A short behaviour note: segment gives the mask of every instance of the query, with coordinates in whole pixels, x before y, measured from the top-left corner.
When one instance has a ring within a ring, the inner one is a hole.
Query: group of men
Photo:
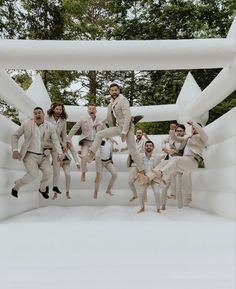
[[[152,187],[155,198],[157,212],[165,208],[167,188],[176,180],[176,187],[180,188],[182,173],[190,173],[197,168],[202,159],[202,151],[206,145],[207,137],[204,131],[199,124],[188,122],[192,127],[192,135],[187,137],[183,125],[171,124],[169,138],[163,142],[163,153],[154,153],[154,143],[140,130],[136,130],[136,140],[134,134],[135,123],[140,120],[140,116],[132,117],[129,102],[121,93],[118,85],[114,82],[110,87],[111,102],[108,106],[106,119],[102,119],[97,116],[96,105],[88,104],[87,116],[80,119],[72,128],[67,137],[67,114],[62,103],[53,103],[45,116],[43,109],[39,106],[33,109],[33,119],[25,121],[12,136],[12,144],[13,158],[23,161],[26,173],[22,178],[16,181],[12,191],[12,196],[17,197],[19,189],[37,178],[40,170],[42,174],[39,191],[44,198],[49,199],[49,188],[50,180],[53,174],[53,200],[61,193],[59,185],[60,168],[64,169],[66,184],[66,197],[70,199],[70,164],[72,157],[78,169],[81,169],[81,181],[86,183],[87,164],[95,160],[96,166],[96,174],[93,198],[97,198],[104,167],[111,175],[106,191],[107,195],[113,195],[112,189],[117,177],[117,172],[112,157],[114,149],[113,144],[117,142],[112,137],[120,136],[122,142],[126,142],[129,153],[127,164],[130,169],[128,184],[132,192],[131,202],[138,198],[141,206],[139,212],[144,212],[148,186]],[[77,153],[72,143],[72,137],[81,129],[78,143],[82,149]],[[19,140],[23,134],[24,141],[19,151],[18,146]],[[162,186],[162,202],[160,195],[160,186]],[[164,145],[169,142],[169,149]],[[179,207],[183,206],[180,199]]]

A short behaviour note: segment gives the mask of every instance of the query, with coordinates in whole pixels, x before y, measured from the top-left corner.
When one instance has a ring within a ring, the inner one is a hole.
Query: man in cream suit
[[[97,131],[101,130],[105,125],[102,123],[101,119],[98,118],[96,114],[97,112],[96,107],[94,104],[90,104],[89,103],[87,113],[88,111],[88,116],[80,120],[73,126],[68,135],[68,142],[71,142],[71,140],[75,133],[81,128],[82,132],[79,138],[79,144],[81,147],[81,157],[82,155],[81,164],[81,170],[82,172],[81,177],[81,181],[84,182],[86,181],[87,163],[87,161],[85,157],[87,154],[95,138]],[[96,163],[96,171],[98,172],[102,169],[100,169],[101,165],[100,157],[96,155],[95,159]],[[95,181],[99,181],[100,175],[101,174],[97,173],[97,175]]]
[[[188,173],[196,170],[203,161],[202,153],[207,144],[208,137],[204,130],[200,124],[189,121],[188,124],[192,126],[192,134],[187,140],[186,147],[185,145],[183,156],[176,157],[172,158],[163,166],[158,166],[149,173],[147,174],[147,178],[144,182],[144,179],[138,179],[138,183],[146,183],[150,181],[150,180],[154,180],[159,183],[165,179],[165,175],[168,175],[173,172]],[[186,137],[180,137],[176,135],[175,130],[170,131],[171,136],[177,141],[181,142],[186,141]]]
[[[113,153],[113,139],[105,138],[102,142],[100,150],[100,156],[102,165],[101,168],[101,177],[103,168],[107,168],[106,169],[111,175],[111,177],[106,190],[106,194],[113,196],[112,189],[115,182],[117,178],[117,172],[115,167],[113,163],[112,157]],[[96,199],[98,194],[99,186],[100,186],[101,178],[100,179],[98,182],[95,182],[94,198]]]
[[[127,166],[130,168],[129,172],[129,176],[128,183],[131,190],[133,194],[129,201],[131,202],[138,198],[137,192],[135,187],[134,182],[137,176],[138,170],[136,165],[132,160],[131,156],[129,154],[127,161]],[[136,132],[136,137],[135,142],[138,153],[143,155],[145,151],[145,145],[146,141],[150,140],[146,133],[144,133],[142,129],[137,129]],[[143,198],[146,199],[146,196]]]
[[[46,120],[53,124],[55,126],[56,132],[62,148],[62,149],[64,153],[66,149],[67,129],[67,125],[66,121],[68,117],[63,104],[59,103],[52,103],[51,108],[47,111],[47,115]],[[57,152],[55,148],[51,148],[51,152],[53,169],[53,190],[54,194],[57,193],[61,194],[61,192],[58,187],[60,172],[60,164],[57,159]]]
[[[169,161],[172,157],[181,156],[183,155],[184,150],[188,137],[185,133],[185,126],[182,124],[178,124],[176,125],[173,121],[170,125],[170,131],[175,130],[176,133],[178,137],[182,137],[186,140],[180,142],[174,139],[171,133],[162,143],[162,148],[163,152],[167,154],[165,159]],[[165,210],[166,206],[167,192],[170,186],[171,188],[171,193],[169,198],[177,199],[176,198],[176,194],[178,198],[178,207],[182,207],[182,191],[179,187],[180,183],[180,181],[176,182],[176,172],[172,172],[174,173],[171,173],[167,182],[163,187],[162,192],[162,210]],[[182,178],[182,174],[177,176],[179,177],[177,178]],[[169,148],[166,147],[167,142],[169,144]],[[189,191],[192,188],[188,188]],[[189,174],[187,175],[191,178]],[[175,193],[178,192],[178,194]]]
[[[134,182],[137,187],[138,196],[141,208],[140,209],[137,213],[140,213],[145,211],[145,196],[147,192],[149,185],[151,186],[153,191],[156,205],[156,210],[159,214],[160,212],[160,208],[161,204],[160,195],[159,184],[153,181],[153,180],[148,183],[141,185],[138,184],[140,183]],[[145,151],[142,156],[142,159],[145,171],[145,174],[147,174],[160,163],[163,159],[164,155],[162,154],[153,154],[154,147],[154,143],[150,140],[145,142]]]
[[[14,197],[18,197],[18,191],[22,186],[27,184],[31,182],[38,177],[39,171],[40,169],[43,175],[41,181],[39,191],[45,199],[49,198],[48,194],[49,190],[48,184],[51,176],[50,153],[49,149],[53,146],[57,152],[59,162],[63,156],[59,140],[58,139],[55,128],[52,124],[44,120],[44,113],[42,108],[36,107],[33,111],[34,118],[22,124],[18,130],[14,133],[12,137],[12,141],[13,159],[23,160],[24,165],[27,173],[20,179],[15,182],[15,186],[12,190],[12,194]],[[24,140],[19,153],[18,149],[18,144],[19,140],[22,135],[24,135]]]
[[[129,102],[121,93],[120,95],[120,90],[119,86],[115,83],[110,85],[110,94],[112,98],[111,102],[108,106],[107,118],[106,120],[109,126],[109,127],[97,133],[93,143],[86,157],[88,162],[92,161],[97,151],[100,147],[103,138],[109,138],[120,135],[122,142],[126,142],[131,156],[133,160],[136,164],[139,172],[139,176],[141,179],[144,174],[144,169],[142,161],[135,144],[134,133],[134,125],[132,119]]]
[[[72,144],[69,143],[68,142],[66,151],[63,156],[63,160],[60,162],[60,166],[61,166],[64,172],[65,177],[66,193],[66,197],[67,199],[71,199],[70,192],[70,186],[71,180],[70,169],[71,159],[73,158],[74,161],[78,170],[80,169],[79,160],[78,155],[75,149]],[[54,201],[57,197],[57,192],[54,191],[54,194],[52,198]]]

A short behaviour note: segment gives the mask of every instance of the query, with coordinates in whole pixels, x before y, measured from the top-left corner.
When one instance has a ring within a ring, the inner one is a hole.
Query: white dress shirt
[[[32,138],[30,144],[28,148],[28,151],[40,154],[44,153],[43,152],[42,141],[45,130],[44,123],[38,126],[35,122],[32,131]]]
[[[112,144],[111,140],[105,140],[105,144],[103,145],[101,145],[100,154],[101,160],[107,160],[111,158],[112,154]]]
[[[94,141],[96,133],[96,128],[94,128],[94,126],[96,123],[96,117],[94,121],[91,117],[87,120],[89,121],[89,125],[92,129],[90,130],[90,134],[89,134],[87,138],[86,136],[86,140],[93,141]]]
[[[154,167],[154,157],[152,156],[149,158],[147,158],[146,154],[144,154],[143,159],[144,168],[145,174],[149,173]]]

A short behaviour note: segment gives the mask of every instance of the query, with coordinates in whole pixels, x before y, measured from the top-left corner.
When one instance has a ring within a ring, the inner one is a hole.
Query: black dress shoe
[[[45,199],[48,199],[49,197],[48,192],[49,194],[49,187],[46,187],[46,188],[45,192],[41,192],[39,188],[39,191]]]
[[[52,190],[54,191],[52,192],[57,192],[55,193],[61,194],[61,191],[57,188],[59,187],[54,186]]]
[[[13,188],[11,192],[12,196],[16,197],[17,199],[18,197],[18,191]]]

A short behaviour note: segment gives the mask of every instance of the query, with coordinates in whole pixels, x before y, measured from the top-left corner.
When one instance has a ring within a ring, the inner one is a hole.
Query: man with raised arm
[[[60,144],[55,128],[52,124],[44,119],[45,116],[42,107],[36,107],[33,111],[33,119],[30,120],[21,125],[17,130],[12,136],[12,149],[13,153],[12,155],[13,159],[23,160],[24,165],[26,170],[26,174],[19,180],[15,181],[15,185],[11,192],[13,196],[17,198],[19,189],[23,186],[31,182],[37,178],[39,174],[39,169],[42,173],[39,191],[44,198],[48,199],[49,187],[49,183],[52,173],[50,161],[50,149],[53,145],[53,147],[57,153],[57,157],[58,161],[61,161],[63,157],[63,153]],[[19,153],[18,146],[18,142],[22,135],[24,135],[24,140]]]
[[[120,89],[117,83],[112,83],[110,86],[110,94],[112,99],[109,105],[108,104],[107,118],[106,120],[109,126],[109,128],[99,131],[96,135],[93,143],[88,152],[87,157],[87,161],[90,162],[92,161],[97,151],[100,147],[103,138],[109,138],[120,135],[122,142],[126,142],[131,156],[133,160],[137,164],[139,178],[142,178],[144,175],[144,167],[140,156],[138,152],[135,144],[134,133],[134,126],[133,119],[131,115],[129,100],[120,93]]]

